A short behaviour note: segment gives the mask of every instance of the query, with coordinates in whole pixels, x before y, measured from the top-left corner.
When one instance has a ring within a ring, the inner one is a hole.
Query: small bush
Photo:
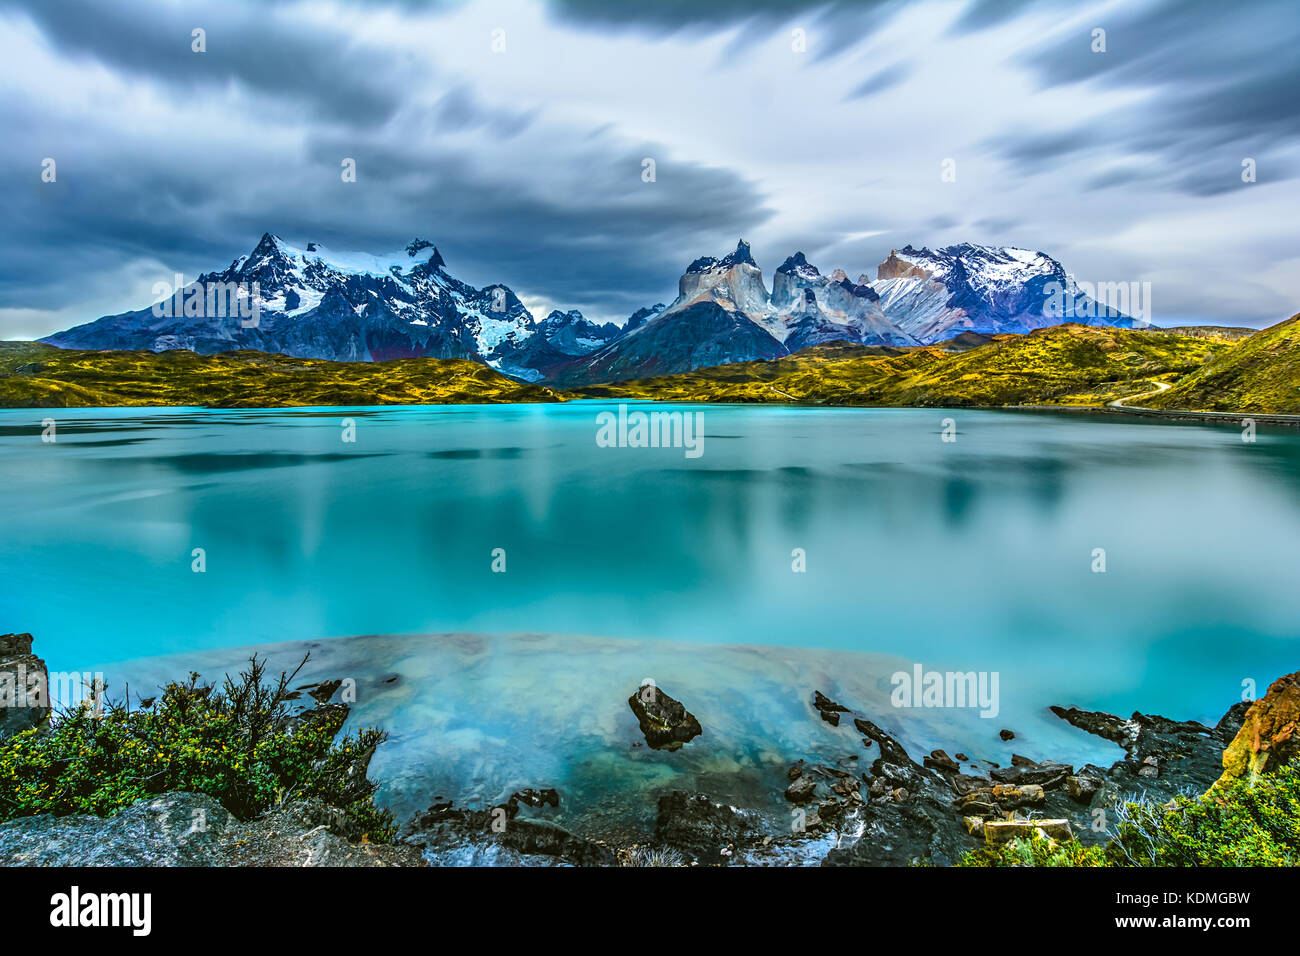
[[[982,847],[967,854],[959,865],[967,867],[1001,867],[1020,866],[1043,867],[1099,867],[1109,865],[1103,848],[1095,845],[1086,846],[1076,839],[1061,841],[1054,841],[1038,836],[1019,838],[999,847]]]
[[[104,701],[99,715],[88,702],[58,715],[47,730],[29,730],[0,742],[0,821],[42,813],[110,815],[142,798],[167,791],[203,792],[217,799],[237,818],[249,819],[291,798],[316,797],[345,811],[371,842],[389,842],[396,830],[391,813],[373,805],[375,786],[364,773],[370,754],[387,734],[369,728],[334,742],[347,716],[347,707],[329,705],[296,717],[289,711],[289,684],[307,660],[272,684],[266,680],[265,663],[255,655],[236,681],[227,676],[220,689],[200,684],[196,672],[185,683],[171,682],[146,706]]]
[[[1166,805],[1140,799],[1129,801],[1116,808],[1116,824],[1109,842],[1102,846],[1084,846],[1076,840],[1054,842],[1040,838],[1018,840],[1000,848],[980,848],[965,855],[963,866],[1127,866],[1150,867],[1233,866],[1294,866],[1300,864],[1300,766],[1291,763],[1275,773],[1250,780],[1241,778],[1201,796],[1179,796]]]

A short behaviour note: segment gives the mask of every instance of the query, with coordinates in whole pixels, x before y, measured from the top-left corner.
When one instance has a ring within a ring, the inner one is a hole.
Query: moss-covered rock
[[[1223,774],[1215,786],[1220,787],[1238,778],[1251,779],[1284,765],[1300,754],[1300,682],[1300,671],[1280,678],[1273,683],[1264,697],[1254,702],[1247,711],[1242,727],[1223,753]]]
[[[702,728],[695,716],[687,711],[684,705],[653,684],[645,683],[627,700],[650,747],[657,750],[676,750],[703,732]]]

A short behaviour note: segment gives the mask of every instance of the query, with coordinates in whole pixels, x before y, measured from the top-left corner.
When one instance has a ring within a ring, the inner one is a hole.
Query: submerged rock
[[[506,803],[484,809],[457,809],[449,803],[440,804],[412,817],[401,829],[401,840],[418,848],[426,860],[439,865],[554,865],[558,863],[581,866],[600,866],[615,865],[615,853],[604,844],[586,839],[550,821],[520,817],[520,804],[536,807],[559,807],[559,794],[554,788],[530,789],[515,792]]]
[[[816,780],[811,775],[803,775],[796,778],[785,790],[785,798],[792,803],[799,804],[806,803],[813,799],[817,784]]]
[[[923,758],[923,765],[926,767],[955,773],[959,773],[961,768],[958,762],[952,758],[942,749],[931,751],[929,756]]]
[[[636,716],[641,730],[652,749],[674,751],[702,733],[702,728],[696,717],[687,711],[684,705],[653,684],[648,683],[642,685],[628,700],[629,705]]]
[[[849,708],[843,706],[833,701],[818,691],[814,691],[813,706],[819,713],[823,721],[835,726],[839,726],[840,714],[849,712]]]

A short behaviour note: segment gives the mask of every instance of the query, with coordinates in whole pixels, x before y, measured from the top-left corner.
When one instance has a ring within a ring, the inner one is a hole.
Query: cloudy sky
[[[1030,247],[1053,255],[1082,281],[1151,282],[1154,321],[1266,325],[1300,311],[1300,56],[1300,7],[1292,0],[1223,3],[1219,0],[806,3],[799,0],[599,0],[424,2],[413,0],[190,0],[0,0],[0,159],[5,183],[0,255],[0,338],[27,338],[150,303],[153,283],[226,265],[270,230],[292,242],[382,253],[420,236],[436,242],[454,275],[478,285],[505,281],[535,312],[576,307],[592,318],[620,321],[641,305],[670,300],[686,263],[749,240],[766,277],[795,249],[826,271],[868,272],[895,247],[967,241]],[[342,182],[343,159],[356,160],[357,182]],[[55,159],[55,182],[41,181],[44,159]],[[206,52],[192,52],[194,29],[205,30]],[[1256,182],[1243,182],[1244,159],[1255,160]],[[1105,52],[1093,52],[1095,30],[1104,29]],[[943,182],[944,160],[952,160],[956,181]]]

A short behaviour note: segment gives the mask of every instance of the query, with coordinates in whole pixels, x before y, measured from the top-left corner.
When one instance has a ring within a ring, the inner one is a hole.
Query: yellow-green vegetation
[[[1254,778],[1238,778],[1199,797],[1181,796],[1164,805],[1147,802],[1130,802],[1116,809],[1117,824],[1112,839],[1103,845],[1084,846],[1076,840],[1056,842],[1039,837],[1018,840],[998,848],[982,848],[967,855],[962,866],[1139,866],[1143,867],[1238,866],[1294,866],[1300,863],[1300,769],[1293,762],[1271,775]]]
[[[142,798],[175,790],[212,795],[237,818],[249,819],[291,798],[316,798],[345,812],[372,842],[388,842],[396,831],[392,815],[373,804],[375,788],[364,772],[372,752],[387,734],[366,728],[335,742],[349,709],[335,704],[294,716],[286,703],[297,696],[287,688],[293,674],[282,674],[276,683],[265,680],[265,663],[255,657],[236,681],[227,677],[222,687],[201,686],[195,673],[185,683],[171,682],[149,705],[103,702],[98,713],[89,701],[57,717],[48,729],[31,729],[0,741],[0,821],[45,813],[110,815]]]
[[[1226,339],[1071,324],[1041,329],[1026,335],[998,334],[987,344],[960,352],[941,345],[906,349],[835,344],[810,348],[787,358],[702,369],[690,373],[573,390],[583,397],[625,397],[680,401],[804,403],[830,405],[954,407],[967,406],[1065,405],[1101,406],[1109,401],[1153,390],[1154,382],[1189,374],[1214,357],[1235,347]]]
[[[515,381],[486,366],[466,360],[402,359],[376,363],[342,363],[247,351],[202,356],[189,352],[102,352],[63,350],[35,343],[0,343],[0,407],[167,405],[241,407],[533,402],[554,402],[570,398],[629,398],[667,401],[919,407],[1001,407],[1027,405],[1101,407],[1118,399],[1144,396],[1132,404],[1158,409],[1300,414],[1300,320],[1299,316],[1258,333],[1230,327],[1170,330],[1135,330],[1065,324],[1022,335],[1002,334],[921,347],[901,348],[835,343],[813,347],[781,359],[721,365],[682,374],[582,387],[563,392]],[[1158,383],[1174,386],[1160,395],[1152,394]]]
[[[561,400],[555,392],[542,386],[521,384],[484,365],[467,360],[418,358],[348,363],[304,359],[253,351],[237,351],[204,356],[182,350],[162,352],[66,350],[31,342],[0,342],[0,407],[208,406],[213,407],[258,407],[549,402]]]
[[[1219,353],[1203,367],[1182,379],[1171,390],[1141,403],[1150,407],[1175,410],[1223,411],[1283,414],[1300,413],[1300,314],[1254,334],[1233,348]]]

